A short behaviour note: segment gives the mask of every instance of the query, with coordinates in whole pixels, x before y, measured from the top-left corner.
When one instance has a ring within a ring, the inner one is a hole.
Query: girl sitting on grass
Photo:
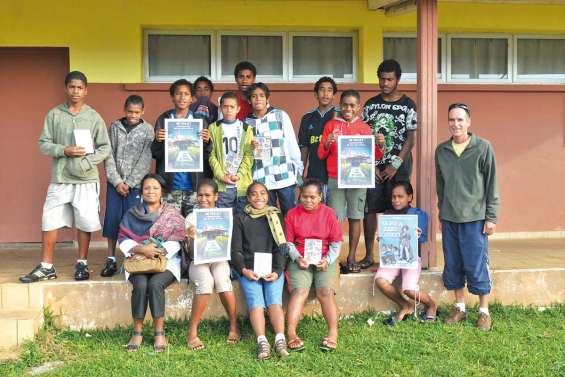
[[[188,347],[194,351],[203,349],[205,346],[198,336],[198,326],[209,301],[210,296],[214,290],[219,293],[220,299],[225,309],[229,319],[230,325],[227,342],[231,344],[236,343],[240,340],[240,334],[237,321],[236,302],[230,277],[230,267],[228,261],[224,261],[195,265],[193,260],[189,268],[189,277],[194,286],[195,292],[192,303],[192,307],[187,336]],[[197,208],[215,208],[218,197],[218,186],[212,179],[201,179],[197,186]],[[188,237],[194,240],[196,233],[196,229],[195,224],[196,220],[195,213],[191,212],[186,218],[185,226]]]
[[[284,331],[284,315],[282,307],[282,294],[284,282],[283,272],[286,264],[286,257],[279,246],[286,244],[283,225],[283,219],[278,208],[269,206],[269,193],[266,186],[262,183],[254,182],[247,188],[247,199],[250,204],[245,207],[244,212],[235,217],[232,242],[231,255],[233,265],[240,274],[240,285],[246,299],[251,324],[257,337],[258,349],[257,360],[264,360],[270,358],[271,354],[270,345],[265,335],[265,322],[264,309],[267,308],[271,324],[275,333],[275,351],[281,357],[289,356]],[[255,270],[255,260],[268,254],[273,258],[270,266],[266,266],[271,272],[261,276]]]
[[[413,198],[413,189],[410,183],[405,181],[395,182],[392,188],[392,205],[393,209],[386,211],[385,214],[413,214],[418,215],[418,228],[417,232],[419,240],[418,252],[419,260],[417,269],[407,269],[379,267],[375,276],[375,282],[377,286],[383,294],[392,300],[399,306],[399,310],[396,314],[385,320],[385,324],[393,326],[413,313],[413,305],[402,296],[403,294],[412,300],[423,303],[426,307],[426,312],[422,315],[421,322],[434,322],[436,318],[437,306],[433,299],[425,292],[420,291],[418,283],[421,271],[421,262],[420,258],[421,250],[421,244],[427,242],[427,231],[428,215],[423,211],[410,205]],[[402,290],[399,290],[392,285],[395,278],[402,273]]]

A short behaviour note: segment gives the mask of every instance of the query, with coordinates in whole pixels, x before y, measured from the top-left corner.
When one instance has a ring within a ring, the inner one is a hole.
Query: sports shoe
[[[77,262],[75,266],[75,274],[74,276],[76,281],[88,280],[89,278],[89,272],[88,265],[82,262]]]
[[[57,279],[56,271],[53,265],[51,268],[45,268],[39,263],[32,271],[26,275],[19,277],[20,282],[25,283],[30,283],[45,280]]]
[[[462,321],[466,319],[466,312],[461,311],[458,307],[454,307],[451,312],[445,320],[446,325],[447,324],[454,324]]]
[[[116,274],[117,270],[117,262],[111,258],[107,258],[106,261],[105,265],[100,274],[103,277],[111,277]]]
[[[262,340],[258,342],[258,348],[257,359],[261,361],[262,360],[266,360],[270,358],[271,356],[271,352],[270,345],[267,340]]]
[[[275,341],[275,350],[278,356],[282,358],[283,357],[289,356],[289,353],[287,348],[287,344],[285,339],[280,339]]]
[[[490,331],[492,326],[492,320],[490,315],[480,312],[478,318],[476,322],[476,326],[481,330],[486,331]]]

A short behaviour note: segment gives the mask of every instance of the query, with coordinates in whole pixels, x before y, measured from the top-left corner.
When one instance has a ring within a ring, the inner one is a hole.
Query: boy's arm
[[[158,161],[163,159],[164,157],[164,142],[158,142],[155,138],[152,142],[151,146],[151,150],[152,156],[154,159]],[[163,113],[156,121],[154,131],[155,135],[157,134],[160,129],[164,129],[164,121],[165,117]]]
[[[107,180],[111,184],[115,187],[119,184],[123,182],[122,178],[119,173],[118,173],[114,156],[114,147],[117,143],[117,137],[114,125],[110,127],[109,137],[111,152],[105,160],[104,163]]]
[[[151,147],[154,137],[154,133],[152,127],[150,126],[145,135],[143,140],[142,149],[140,154],[131,171],[130,176],[127,177],[125,182],[130,188],[136,187],[140,183],[144,176],[150,172],[151,166],[152,155],[151,154]]]
[[[309,152],[308,147],[309,143],[307,131],[307,118],[305,114],[301,120],[298,136],[298,141],[299,147],[301,151],[301,158],[304,169],[306,168]]]
[[[238,171],[237,175],[241,180],[244,175],[251,174],[252,172],[254,161],[254,156],[253,151],[251,147],[251,142],[253,138],[253,130],[251,126],[248,126],[243,139],[244,139],[242,143],[241,148],[243,152],[243,156]]]
[[[333,131],[332,126],[332,122],[328,122],[325,126],[323,132],[321,140],[318,147],[318,157],[322,160],[326,160],[330,153],[330,148],[326,149],[325,144],[327,140],[329,134]]]
[[[57,144],[54,141],[53,129],[54,117],[54,112],[50,111],[46,116],[44,120],[44,125],[42,130],[38,141],[39,147],[41,153],[47,155],[54,157],[61,157],[65,156],[64,150],[66,146],[65,145]]]
[[[283,131],[284,136],[286,145],[289,152],[289,156],[296,169],[296,174],[301,176],[303,172],[304,168],[302,163],[300,150],[297,143],[295,133],[290,118],[286,112],[282,111]]]

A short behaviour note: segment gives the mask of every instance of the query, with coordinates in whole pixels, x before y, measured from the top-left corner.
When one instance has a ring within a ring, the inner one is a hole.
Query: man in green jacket
[[[465,104],[457,103],[449,106],[448,121],[451,138],[438,146],[435,153],[436,175],[436,184],[440,218],[442,226],[442,243],[445,262],[443,276],[444,286],[449,290],[454,290],[456,302],[455,306],[445,322],[450,324],[466,320],[466,311],[464,297],[464,288],[466,283],[469,292],[480,297],[479,314],[476,324],[481,330],[490,331],[492,323],[488,308],[488,298],[491,288],[491,282],[488,269],[488,236],[495,232],[498,215],[499,197],[496,179],[496,166],[494,152],[489,142],[468,132],[471,122],[470,108]]]
[[[44,126],[39,139],[39,146],[41,153],[52,157],[51,170],[51,179],[43,209],[42,222],[42,262],[27,275],[20,277],[20,282],[27,283],[56,278],[56,273],[53,263],[53,255],[59,228],[73,226],[73,219],[78,232],[79,258],[75,266],[75,280],[85,280],[89,278],[87,259],[91,233],[101,229],[99,214],[99,178],[97,165],[105,160],[110,151],[109,139],[104,121],[96,111],[84,103],[87,92],[87,78],[82,72],[72,71],[65,78],[65,86],[66,102],[49,111],[44,122]]]

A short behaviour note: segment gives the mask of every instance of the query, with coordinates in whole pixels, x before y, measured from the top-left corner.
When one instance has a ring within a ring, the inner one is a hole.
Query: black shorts
[[[412,158],[410,153],[402,164],[393,178],[384,182],[378,183],[375,184],[375,188],[368,188],[366,196],[366,213],[382,213],[389,209],[392,209],[391,197],[391,193],[394,183],[401,181],[410,181],[410,178],[412,170]]]

